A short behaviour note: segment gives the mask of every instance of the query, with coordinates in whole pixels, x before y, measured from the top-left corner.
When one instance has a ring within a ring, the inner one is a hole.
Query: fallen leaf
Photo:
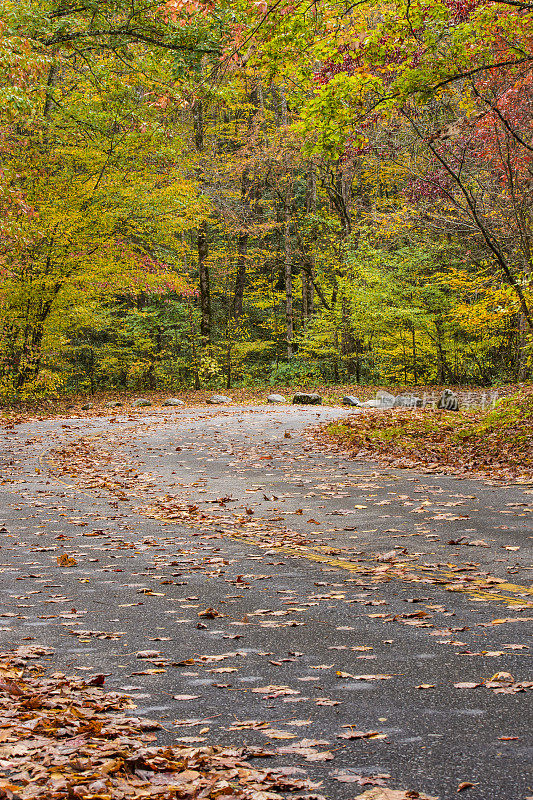
[[[379,774],[371,776],[365,776],[352,772],[349,770],[335,770],[329,774],[336,780],[342,783],[359,783],[359,785],[368,785],[385,786],[384,781],[390,779],[391,775],[389,774]],[[371,796],[369,792],[365,792],[363,795],[359,795],[358,798]],[[379,800],[380,795],[371,795],[378,800]],[[400,800],[400,798],[393,798],[393,800]]]
[[[221,616],[221,613],[217,611],[217,610],[210,607],[203,611],[198,613],[198,616],[210,619],[213,619],[217,617]]]
[[[346,740],[365,739],[386,738],[386,734],[382,734],[378,731],[370,731],[366,732],[354,730],[349,730],[339,734],[337,734],[337,738],[348,739]],[[345,727],[350,727],[348,726],[342,726]]]
[[[58,566],[63,567],[71,567],[76,566],[78,562],[72,557],[65,553],[57,557],[57,562]]]
[[[175,695],[174,694],[173,699],[180,701],[189,701],[197,699],[201,698],[200,697],[199,695],[194,695],[182,694],[180,695]]]
[[[456,688],[469,689],[473,688],[477,688],[483,685],[482,682],[460,682],[454,684],[455,689]]]
[[[513,683],[515,679],[513,677],[510,673],[506,672],[496,672],[489,680],[490,682],[505,683]]]

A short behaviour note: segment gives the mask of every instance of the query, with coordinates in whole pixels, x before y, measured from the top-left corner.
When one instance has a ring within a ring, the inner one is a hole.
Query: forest
[[[529,381],[533,372],[532,244],[533,226],[533,4],[525,0],[59,0],[0,0],[0,401],[7,403],[39,397],[121,390],[328,384],[493,385]]]

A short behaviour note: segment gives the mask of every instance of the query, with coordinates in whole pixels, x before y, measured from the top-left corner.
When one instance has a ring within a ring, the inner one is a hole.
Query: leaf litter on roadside
[[[182,737],[180,745],[162,746],[151,744],[156,738],[153,732],[162,726],[157,722],[130,715],[136,704],[127,695],[102,690],[90,680],[69,677],[59,672],[45,677],[41,667],[29,660],[52,653],[46,648],[21,647],[0,653],[0,785],[0,797],[10,800],[72,800],[86,797],[119,800],[137,800],[151,798],[232,798],[236,800],[275,800],[282,797],[281,792],[317,789],[321,785],[305,777],[293,777],[302,770],[280,769],[257,770],[248,763],[249,758],[266,758],[275,754],[258,748],[184,747],[202,737]]]

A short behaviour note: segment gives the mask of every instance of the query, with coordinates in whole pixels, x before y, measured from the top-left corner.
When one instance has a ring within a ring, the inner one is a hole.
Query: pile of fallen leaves
[[[252,768],[246,758],[274,755],[268,751],[211,747],[160,746],[148,744],[157,738],[151,731],[161,727],[159,723],[129,715],[135,705],[127,695],[102,690],[104,676],[98,675],[86,680],[68,677],[61,673],[46,676],[34,660],[52,654],[50,649],[37,646],[27,646],[0,653],[0,796],[1,800],[57,799],[110,800],[164,798],[210,798],[240,800],[279,800],[282,792],[314,789],[318,786],[305,779],[292,777],[291,769],[263,770]]]
[[[533,387],[528,387],[512,396],[501,400],[493,410],[486,412],[477,411],[449,412],[430,409],[413,410],[393,409],[389,411],[369,412],[357,414],[340,423],[330,424],[315,434],[317,439],[347,447],[352,455],[358,458],[369,458],[391,466],[403,468],[422,468],[426,471],[466,475],[474,474],[487,479],[506,482],[510,480],[529,481],[533,478]]]

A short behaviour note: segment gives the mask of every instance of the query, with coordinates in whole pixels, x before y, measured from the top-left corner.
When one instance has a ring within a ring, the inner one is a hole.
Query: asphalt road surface
[[[349,800],[374,785],[423,791],[442,799],[455,797],[460,784],[468,800],[523,800],[533,796],[528,635],[533,617],[530,582],[533,488],[525,485],[497,486],[474,480],[388,469],[317,448],[306,428],[348,414],[341,408],[232,407],[160,410],[25,423],[3,431],[0,458],[1,648],[32,642],[54,648],[51,667],[72,674],[106,673],[106,687],[122,689],[136,698],[139,714],[164,722],[159,740],[260,746],[273,755],[258,763],[300,769],[317,781],[316,795]]]

